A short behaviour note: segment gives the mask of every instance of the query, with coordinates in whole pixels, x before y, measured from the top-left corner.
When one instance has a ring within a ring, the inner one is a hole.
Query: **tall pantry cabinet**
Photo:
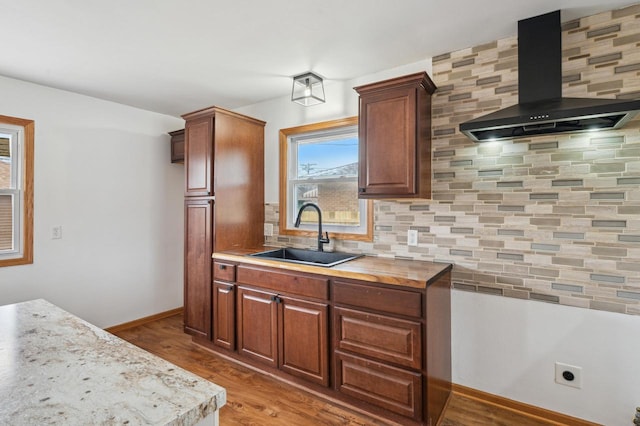
[[[264,128],[265,122],[216,107],[209,108],[182,115],[185,120],[185,254],[184,277],[184,329],[186,333],[210,339],[212,331],[212,252],[244,247],[253,247],[263,244],[264,202]]]

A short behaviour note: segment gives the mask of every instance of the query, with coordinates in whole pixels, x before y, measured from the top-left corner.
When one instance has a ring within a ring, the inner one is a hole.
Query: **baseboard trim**
[[[105,331],[109,332],[113,334],[136,327],[142,325],[158,320],[174,316],[183,313],[183,307],[179,307],[171,310],[159,313],[149,316],[145,317],[121,324],[105,328]]]
[[[492,405],[524,415],[542,421],[550,422],[550,424],[580,426],[602,426],[597,423],[592,422],[542,408],[513,400],[457,384],[452,384],[452,392],[464,397],[477,400],[487,404]]]

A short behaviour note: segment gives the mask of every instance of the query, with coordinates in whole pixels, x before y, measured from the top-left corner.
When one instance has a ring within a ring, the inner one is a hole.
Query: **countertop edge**
[[[280,270],[309,273],[341,278],[360,280],[375,283],[416,288],[425,288],[436,280],[443,274],[451,270],[453,266],[452,264],[419,260],[411,260],[388,258],[372,256],[365,256],[331,267],[314,266],[247,256],[250,254],[271,249],[278,247],[265,246],[251,249],[237,249],[212,253],[212,259],[276,268]],[[379,264],[391,264],[409,267],[414,267],[424,265],[429,272],[422,274],[414,272],[403,275],[391,272],[386,272],[377,267],[371,268],[377,260]]]

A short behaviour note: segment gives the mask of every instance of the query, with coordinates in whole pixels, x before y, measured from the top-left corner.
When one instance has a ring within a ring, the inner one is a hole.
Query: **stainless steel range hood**
[[[518,22],[518,80],[519,100],[518,104],[460,124],[460,131],[476,142],[518,138],[547,134],[588,131],[620,128],[640,111],[640,100],[599,99],[587,98],[562,98],[562,63],[560,10],[527,19]]]

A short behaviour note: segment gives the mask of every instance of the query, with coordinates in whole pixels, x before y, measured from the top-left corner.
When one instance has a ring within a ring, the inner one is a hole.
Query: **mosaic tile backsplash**
[[[517,103],[517,36],[433,57],[433,79],[438,88],[433,98],[433,200],[375,201],[374,206],[374,242],[334,241],[334,249],[383,256],[449,262],[454,264],[453,286],[458,289],[636,315],[640,315],[640,118],[636,118],[620,130],[586,134],[544,136],[476,145],[457,130],[462,122]],[[640,4],[567,22],[563,26],[563,95],[569,97],[640,98],[640,8]],[[274,224],[275,236],[265,238],[268,244],[314,247],[314,240],[277,235],[278,204],[267,204],[265,222]],[[419,245],[411,248],[405,244],[408,228],[419,232]]]

